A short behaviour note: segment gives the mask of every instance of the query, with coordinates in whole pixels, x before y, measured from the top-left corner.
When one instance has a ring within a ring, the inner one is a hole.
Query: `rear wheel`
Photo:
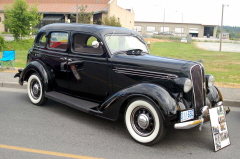
[[[44,91],[42,82],[40,77],[39,74],[35,73],[33,75],[32,73],[30,77],[29,77],[27,86],[28,94],[29,98],[33,104],[38,105],[42,105],[46,102],[47,98],[44,96],[43,91]]]
[[[128,131],[134,140],[145,145],[150,145],[154,144],[164,137],[166,133],[166,129],[163,123],[163,119],[161,114],[159,110],[155,105],[154,103],[148,100],[140,98],[131,101],[126,110],[125,115],[125,124],[127,128]]]

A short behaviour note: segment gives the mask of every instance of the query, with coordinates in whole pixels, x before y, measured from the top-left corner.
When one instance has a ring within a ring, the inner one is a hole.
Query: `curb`
[[[16,82],[6,82],[0,81],[0,87],[12,88],[23,89],[27,89],[27,85],[26,81],[22,86],[18,83]],[[225,106],[235,106],[240,107],[240,100],[234,100],[228,99],[224,99],[223,103],[224,103]]]
[[[19,83],[15,82],[4,82],[0,81],[0,87],[13,88],[22,89],[26,89],[27,88],[27,84],[25,83],[21,86]]]
[[[223,101],[224,105],[229,106],[235,106],[240,107],[240,100],[232,100],[226,99]]]

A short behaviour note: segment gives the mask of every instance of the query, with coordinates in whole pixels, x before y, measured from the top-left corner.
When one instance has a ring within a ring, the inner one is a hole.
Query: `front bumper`
[[[204,106],[202,109],[202,114],[203,115],[199,116],[199,119],[185,122],[179,123],[175,123],[174,128],[177,129],[189,129],[197,126],[200,125],[200,131],[203,124],[204,123],[209,121],[210,119],[208,109],[209,109],[208,106]],[[225,111],[227,115],[230,111],[230,109],[228,108],[226,109],[225,110]],[[222,104],[222,102],[219,102],[215,105],[217,106],[221,106]]]
[[[189,129],[197,126],[204,122],[204,119],[202,118],[200,119],[191,121],[179,123],[176,123],[174,126],[175,129]]]

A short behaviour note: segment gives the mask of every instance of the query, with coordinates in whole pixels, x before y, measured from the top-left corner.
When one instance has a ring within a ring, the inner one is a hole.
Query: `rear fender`
[[[176,114],[177,112],[177,105],[175,99],[173,99],[171,95],[163,88],[157,85],[148,83],[141,83],[143,84],[138,84],[127,88],[120,91],[116,93],[107,100],[102,104],[99,106],[99,110],[103,112],[103,116],[107,118],[112,120],[116,120],[117,119],[120,112],[125,110],[125,109],[131,99],[138,97],[148,98],[156,104],[163,115],[164,118],[169,118]]]
[[[24,81],[28,81],[28,79],[32,73],[37,73],[41,76],[45,90],[45,91],[49,91],[52,90],[52,84],[51,79],[52,79],[48,70],[44,65],[43,62],[39,61],[33,61],[29,63],[23,70],[20,75],[19,80],[19,84],[23,85]]]

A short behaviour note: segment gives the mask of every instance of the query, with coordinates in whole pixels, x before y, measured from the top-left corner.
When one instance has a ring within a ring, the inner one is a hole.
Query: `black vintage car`
[[[205,75],[202,63],[155,56],[150,55],[149,51],[141,35],[137,32],[124,28],[98,25],[78,24],[51,24],[40,29],[35,39],[33,47],[29,51],[27,58],[27,67],[19,70],[15,77],[19,77],[19,83],[22,85],[24,81],[28,81],[27,85],[28,95],[32,103],[36,105],[43,105],[48,98],[59,102],[88,113],[111,120],[117,120],[122,113],[124,116],[126,128],[134,140],[145,145],[150,145],[155,143],[164,137],[167,127],[173,122],[175,129],[186,129],[201,125],[208,120],[208,108],[222,105],[222,95],[214,84],[214,77],[211,75]]]

